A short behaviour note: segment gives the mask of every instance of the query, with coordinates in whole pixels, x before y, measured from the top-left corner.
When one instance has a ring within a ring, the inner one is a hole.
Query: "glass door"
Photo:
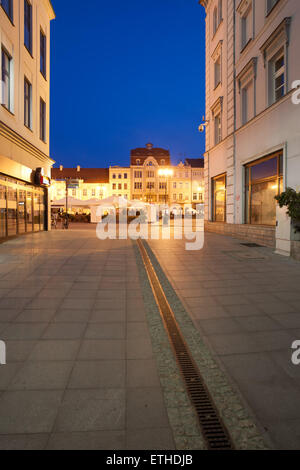
[[[33,196],[32,192],[27,191],[26,196],[27,194],[26,201],[26,228],[27,232],[32,232],[33,230]]]
[[[26,232],[26,219],[25,215],[26,207],[26,191],[22,189],[19,189],[18,192],[18,234],[22,234]]]
[[[9,236],[13,236],[17,234],[17,186],[12,184],[11,184],[7,187],[7,235]]]

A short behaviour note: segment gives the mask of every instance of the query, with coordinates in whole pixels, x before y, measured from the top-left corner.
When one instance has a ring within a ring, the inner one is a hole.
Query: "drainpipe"
[[[234,193],[233,191],[234,197],[234,215],[233,219],[234,225],[237,222],[236,217],[236,183],[237,179],[236,172],[236,65],[235,67],[236,61],[236,0],[233,0],[233,56],[234,72],[233,76],[234,76],[234,122],[233,145],[233,152],[234,174]]]

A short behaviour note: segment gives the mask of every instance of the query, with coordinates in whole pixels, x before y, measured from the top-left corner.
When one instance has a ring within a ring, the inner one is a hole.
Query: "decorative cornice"
[[[0,121],[0,135],[7,139],[36,158],[42,162],[46,161],[51,164],[56,163],[50,157],[40,150],[9,127],[4,122]]]
[[[222,111],[223,107],[223,96],[220,96],[214,103],[211,107],[211,112],[214,114],[216,114],[216,111]]]
[[[285,43],[287,47],[289,44],[290,37],[290,33],[291,17],[286,17],[279,25],[271,35],[260,48],[261,53],[263,54],[264,60],[264,65],[266,65],[266,52],[267,50],[272,44],[277,39],[282,35],[283,39],[283,43]]]
[[[220,40],[217,45],[211,56],[214,61],[219,55],[221,50],[222,50],[223,40]]]
[[[238,82],[239,86],[239,91],[240,93],[241,83],[243,79],[247,74],[252,73],[252,75],[256,80],[257,66],[257,57],[254,57],[250,59],[250,60],[245,66],[239,73],[236,78]]]
[[[252,0],[241,0],[236,10],[243,17],[248,10],[248,9],[252,4]]]

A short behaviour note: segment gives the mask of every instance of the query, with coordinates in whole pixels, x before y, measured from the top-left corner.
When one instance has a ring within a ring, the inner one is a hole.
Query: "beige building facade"
[[[29,232],[49,229],[49,201],[47,188],[50,184],[51,168],[54,162],[50,157],[49,151],[50,81],[50,21],[56,18],[50,0],[4,0],[0,6],[1,83],[0,130],[0,239]]]
[[[276,247],[279,253],[290,255],[292,248],[294,232],[284,210],[280,210],[274,198],[287,187],[300,189],[300,139],[299,130],[300,106],[293,104],[292,98],[294,91],[293,82],[300,79],[300,64],[298,60],[300,15],[300,3],[296,0],[200,0],[206,11],[206,116],[204,124],[206,132],[205,175],[205,212],[208,229],[224,233],[233,233],[257,242]]]
[[[108,168],[86,169],[78,167],[74,168],[52,168],[51,198],[53,205],[59,200],[66,196],[66,181],[78,181],[78,189],[68,189],[68,196],[78,199],[85,203],[89,199],[101,200],[111,196],[123,197],[128,200],[139,200],[146,203],[175,204],[189,204],[196,205],[204,202],[204,159],[187,159],[178,165],[172,165],[170,155],[167,150],[154,148],[150,143],[144,148],[139,148],[131,151],[130,167],[112,166]],[[83,205],[82,209],[86,211],[88,207]]]

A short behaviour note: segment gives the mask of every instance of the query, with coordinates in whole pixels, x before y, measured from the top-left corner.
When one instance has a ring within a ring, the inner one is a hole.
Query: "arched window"
[[[139,165],[141,164],[141,160],[139,159],[136,160],[136,165],[140,166]]]
[[[161,165],[165,165],[165,160],[163,158],[161,161]]]

